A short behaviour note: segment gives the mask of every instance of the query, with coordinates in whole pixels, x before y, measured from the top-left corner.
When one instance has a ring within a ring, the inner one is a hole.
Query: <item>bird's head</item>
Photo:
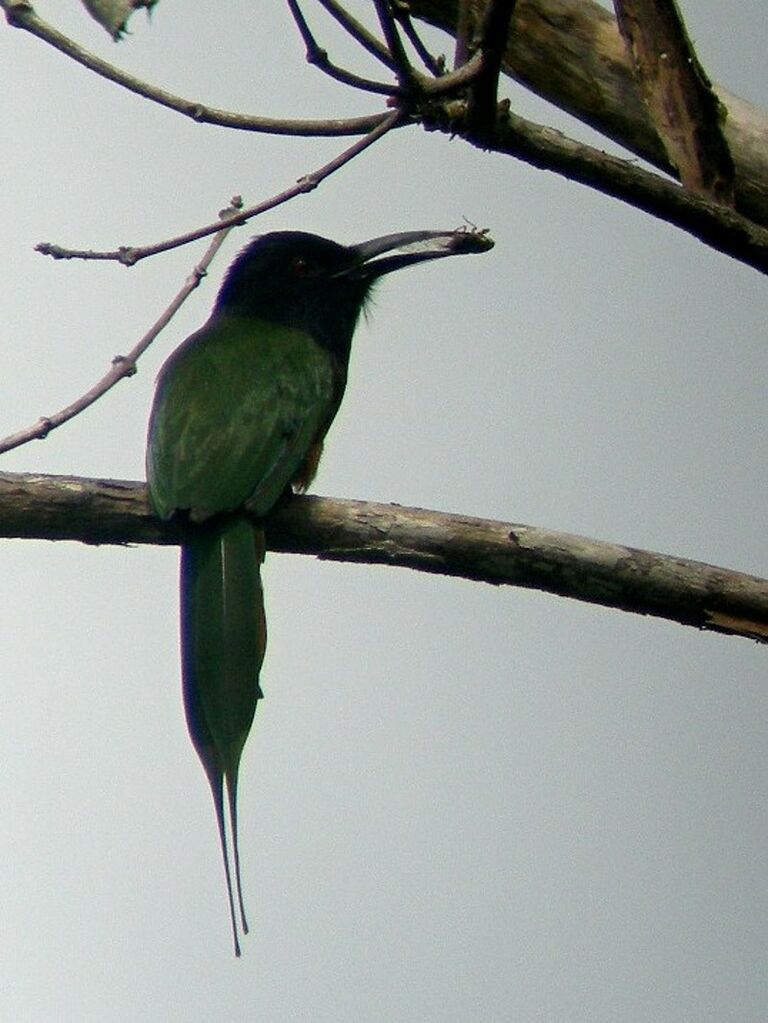
[[[332,353],[346,361],[357,319],[375,282],[389,272],[417,263],[457,254],[486,251],[494,244],[483,232],[459,230],[454,232],[422,231],[389,235],[355,245],[345,246],[309,233],[286,231],[260,235],[241,251],[229,269],[217,299],[215,313],[232,313],[261,319],[306,331]]]

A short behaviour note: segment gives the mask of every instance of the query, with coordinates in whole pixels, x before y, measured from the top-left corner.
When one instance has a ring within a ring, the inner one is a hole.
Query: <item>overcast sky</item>
[[[5,541],[0,556],[2,904],[0,1016],[15,1023],[232,1020],[295,1021],[764,1021],[768,994],[766,651],[753,644],[534,593],[394,570],[270,554],[265,571],[270,637],[261,702],[242,768],[240,798],[243,879],[253,929],[234,960],[210,792],[182,721],[177,644],[177,550]],[[140,479],[154,376],[170,350],[205,319],[226,264],[254,232],[298,227],[348,243],[401,229],[488,226],[498,244],[490,254],[418,267],[385,280],[356,338],[347,399],[329,438],[315,492],[537,524],[766,575],[766,294],[764,278],[665,225],[575,184],[417,128],[392,135],[318,190],[234,233],[207,280],[141,363],[139,374],[68,426],[3,458],[0,469]],[[278,139],[199,126],[97,79],[30,36],[0,25],[4,317],[0,433],[9,433],[74,399],[142,335],[186,277],[205,244],[125,267],[47,260],[32,250],[39,240],[95,249],[159,240],[207,221],[236,192],[252,203],[281,190],[343,148],[342,141]],[[160,2],[151,23],[136,15],[131,37],[117,48],[77,5],[41,1],[37,10],[99,54],[166,88],[219,107],[279,116],[336,116],[380,110],[376,97],[352,97],[308,66],[281,4]],[[765,0],[684,0],[681,5],[707,71],[735,93],[767,106]],[[593,141],[595,136],[510,85],[515,110]]]

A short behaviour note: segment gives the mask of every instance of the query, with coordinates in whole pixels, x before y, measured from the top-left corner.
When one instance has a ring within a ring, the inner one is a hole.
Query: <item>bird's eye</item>
[[[295,256],[291,263],[291,272],[297,277],[308,277],[312,272],[313,268],[311,262],[303,256]]]

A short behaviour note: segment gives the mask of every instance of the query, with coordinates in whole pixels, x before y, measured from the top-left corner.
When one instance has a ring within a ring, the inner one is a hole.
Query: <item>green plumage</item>
[[[246,518],[232,515],[207,527],[193,527],[181,555],[181,634],[184,705],[190,736],[207,774],[213,796],[226,879],[235,950],[239,952],[225,824],[223,783],[225,779],[232,837],[235,880],[242,929],[245,934],[248,929],[242,895],[237,822],[237,787],[240,758],[252,723],[258,699],[263,696],[258,680],[266,646],[266,629],[260,573],[264,552],[262,531]]]
[[[188,510],[191,520],[199,521],[246,506],[258,517],[271,509],[297,471],[325,420],[332,415],[335,393],[332,357],[304,331],[238,316],[225,315],[214,318],[173,353],[160,374],[151,422],[147,469],[153,503],[160,517],[167,517],[180,509]]]
[[[240,316],[219,315],[192,336],[169,358],[160,375],[150,424],[147,465],[151,499],[157,514],[164,518],[187,511],[190,523],[182,554],[180,597],[184,704],[189,732],[211,785],[226,876],[236,955],[239,947],[225,825],[223,785],[227,792],[236,890],[242,929],[247,932],[240,877],[236,800],[240,759],[261,693],[259,675],[267,640],[260,572],[264,551],[263,530],[248,516],[236,512],[245,506],[254,516],[263,516],[280,497],[298,470],[325,421],[332,417],[336,391],[331,357],[303,331]]]

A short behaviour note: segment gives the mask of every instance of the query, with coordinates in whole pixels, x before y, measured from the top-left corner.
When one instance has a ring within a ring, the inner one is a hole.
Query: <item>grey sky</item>
[[[0,586],[4,708],[0,737],[4,936],[0,1016],[15,1023],[154,1020],[375,1021],[763,1021],[767,1002],[766,651],[748,643],[531,593],[390,570],[271,555],[265,570],[270,636],[261,703],[241,774],[241,848],[252,932],[234,961],[210,793],[184,727],[178,683],[176,551],[21,542],[3,544]],[[315,491],[542,525],[766,574],[766,308],[764,279],[671,228],[556,176],[415,129],[396,133],[326,184],[232,237],[210,277],[142,362],[139,374],[69,426],[2,459],[2,470],[142,478],[145,425],[156,371],[168,352],[205,318],[226,263],[253,232],[296,227],[350,242],[401,229],[454,227],[465,217],[494,233],[491,254],[415,268],[384,281],[356,340],[347,399],[330,436]],[[279,191],[341,149],[339,141],[282,140],[197,126],[94,78],[36,40],[2,26],[4,292],[3,435],[72,400],[144,332],[187,275],[201,248],[171,253],[134,267],[49,261],[32,251],[39,240],[102,248],[157,240],[207,220],[237,191],[250,202]],[[307,66],[279,4],[257,15],[245,0],[184,5],[162,0],[149,28],[137,15],[130,40],[117,47],[74,4],[40,3],[37,10],[97,52],[169,89],[230,109],[298,116],[377,110],[375,98],[351,98]],[[765,4],[686,1],[681,5],[710,75],[757,105],[767,105]],[[531,117],[595,138],[513,87],[513,104]]]

